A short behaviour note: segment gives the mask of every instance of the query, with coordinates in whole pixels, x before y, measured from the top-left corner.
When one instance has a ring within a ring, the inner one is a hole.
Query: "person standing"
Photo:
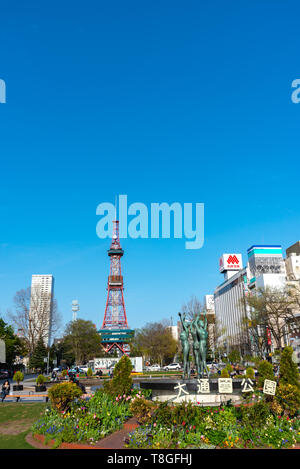
[[[8,380],[6,380],[2,386],[2,391],[1,395],[2,401],[3,402],[5,398],[10,392],[10,384]]]

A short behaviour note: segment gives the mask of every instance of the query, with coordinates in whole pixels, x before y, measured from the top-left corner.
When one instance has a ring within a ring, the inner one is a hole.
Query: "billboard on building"
[[[206,311],[214,311],[214,295],[205,295],[205,307]]]
[[[235,254],[223,254],[220,259],[219,264],[219,269],[221,273],[230,270],[240,270],[243,268],[242,261],[242,256],[243,255],[234,253]]]

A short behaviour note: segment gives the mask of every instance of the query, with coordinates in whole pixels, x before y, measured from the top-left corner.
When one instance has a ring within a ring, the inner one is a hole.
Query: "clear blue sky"
[[[15,292],[30,285],[31,274],[52,273],[55,278],[55,293],[64,323],[71,320],[71,300],[78,299],[80,303],[80,317],[91,320],[101,327],[105,307],[109,240],[100,240],[96,235],[96,206],[102,202],[113,202],[116,194],[128,194],[128,203],[139,202],[203,202],[205,206],[205,244],[199,251],[184,249],[184,240],[122,240],[125,255],[122,264],[125,281],[125,299],[129,325],[137,328],[148,322],[176,316],[182,305],[194,294],[201,299],[223,281],[218,269],[219,256],[224,252],[241,252],[246,263],[246,249],[253,244],[281,244],[285,249],[300,238],[299,195],[299,152],[300,106],[291,102],[291,82],[300,76],[299,2],[269,0],[216,2],[182,1],[61,1],[41,2],[36,0],[6,2],[1,7],[0,78],[6,81],[8,103],[0,105],[1,198],[0,203],[0,311],[4,314],[11,306]]]

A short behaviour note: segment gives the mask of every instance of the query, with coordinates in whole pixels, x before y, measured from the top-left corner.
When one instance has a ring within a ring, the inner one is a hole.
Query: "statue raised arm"
[[[186,316],[184,312],[183,317],[180,312],[179,315],[181,322],[182,326],[182,330],[180,334],[180,338],[182,346],[183,358],[183,379],[187,374],[188,378],[190,377],[189,356],[190,349],[189,338],[189,333],[191,325],[192,324],[188,322],[185,320]]]

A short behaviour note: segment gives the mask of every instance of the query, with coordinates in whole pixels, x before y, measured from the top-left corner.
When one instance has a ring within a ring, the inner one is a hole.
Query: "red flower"
[[[186,423],[184,420],[182,423],[183,427]]]

